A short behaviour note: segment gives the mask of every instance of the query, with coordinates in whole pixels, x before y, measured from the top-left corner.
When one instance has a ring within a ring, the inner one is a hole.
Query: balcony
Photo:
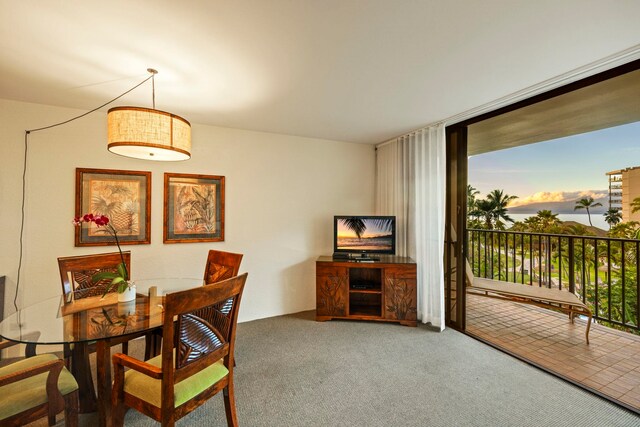
[[[577,318],[574,324],[569,323],[567,316],[556,312],[532,306],[483,297],[469,292],[467,296],[467,332],[472,335],[513,355],[551,372],[561,377],[613,400],[640,414],[640,337],[629,333],[619,331],[597,324],[593,325],[590,334],[590,344],[586,345],[584,338],[585,322]]]
[[[589,236],[558,235],[469,229],[467,235],[467,256],[476,276],[518,283],[568,290],[574,293],[591,308],[595,322],[590,335],[591,344],[587,345],[584,340],[585,321],[580,319],[571,325],[566,315],[546,309],[483,297],[471,292],[467,292],[467,331],[474,336],[567,379],[608,397],[640,413],[640,328],[638,324],[640,301],[638,274],[640,270],[640,240],[619,239]]]

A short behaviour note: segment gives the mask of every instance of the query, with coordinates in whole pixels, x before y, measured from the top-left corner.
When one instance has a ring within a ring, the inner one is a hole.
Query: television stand
[[[409,326],[417,326],[416,263],[408,257],[388,256],[381,256],[375,261],[370,258],[355,257],[350,259],[338,260],[330,256],[321,256],[316,263],[316,321],[324,321],[334,319],[349,319],[394,322]]]

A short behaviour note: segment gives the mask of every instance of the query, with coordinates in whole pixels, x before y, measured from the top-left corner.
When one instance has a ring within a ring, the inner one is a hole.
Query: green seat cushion
[[[14,415],[35,407],[47,402],[46,387],[46,380],[49,372],[45,372],[1,387],[0,389],[0,421]],[[24,359],[4,367],[0,368],[0,377],[34,367],[53,360],[57,360],[59,358],[52,354],[44,354],[33,357]],[[78,385],[75,379],[67,369],[64,367],[60,374],[58,382],[58,388],[63,395],[70,393],[78,389]]]
[[[176,384],[174,388],[174,407],[177,407],[188,401],[210,387],[230,373],[224,365],[222,358],[219,361]],[[124,388],[125,392],[145,401],[156,407],[161,407],[161,380],[152,378],[139,372],[133,370],[129,370],[125,373]],[[145,362],[157,367],[161,367],[162,363],[162,355],[160,355]]]

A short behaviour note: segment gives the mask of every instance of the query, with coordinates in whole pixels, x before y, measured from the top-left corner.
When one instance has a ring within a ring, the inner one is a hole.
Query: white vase
[[[118,295],[118,302],[125,302],[134,301],[136,298],[136,287],[134,283],[126,288],[124,292],[119,292]]]

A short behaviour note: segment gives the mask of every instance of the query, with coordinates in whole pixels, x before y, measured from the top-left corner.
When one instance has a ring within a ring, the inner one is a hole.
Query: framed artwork
[[[106,215],[116,230],[121,245],[134,244],[150,244],[151,172],[76,168],[75,216],[79,216],[88,213]],[[75,227],[75,246],[100,246],[115,245],[114,238],[105,230],[98,227],[93,223],[83,223],[81,227]]]
[[[224,218],[225,176],[186,174],[164,173],[164,210],[163,243],[179,243],[224,241]]]

